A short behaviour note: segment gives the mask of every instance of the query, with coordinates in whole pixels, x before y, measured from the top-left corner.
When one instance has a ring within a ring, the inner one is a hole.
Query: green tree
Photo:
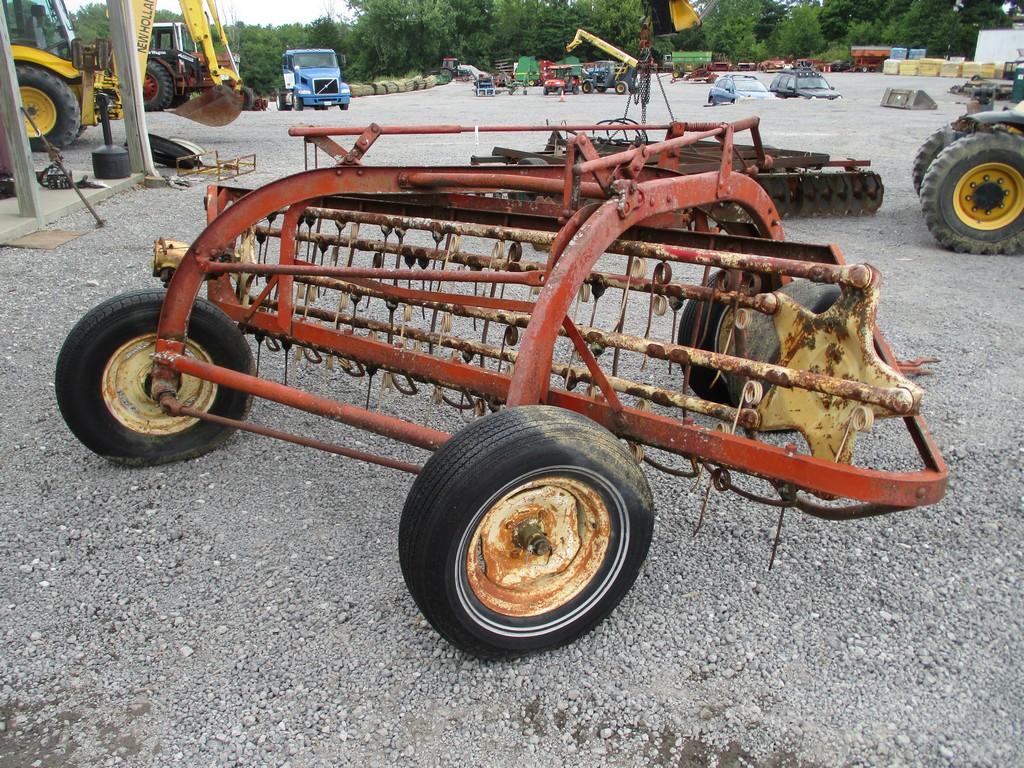
[[[87,43],[98,38],[109,38],[110,34],[106,7],[105,3],[97,3],[86,4],[72,14],[72,21],[77,36]]]
[[[789,9],[785,2],[778,0],[762,0],[761,12],[754,29],[757,41],[768,41],[776,29],[787,17]],[[834,1],[829,0],[829,4]]]
[[[336,21],[332,17],[324,15],[316,19],[307,26],[305,32],[305,47],[330,49],[340,56],[345,50],[345,43],[346,27]]]
[[[885,4],[883,0],[828,0],[822,7],[819,13],[819,20],[821,30],[827,40],[836,41],[845,39],[852,25],[859,22],[872,22],[881,15]]]
[[[885,30],[886,42],[896,45],[928,49],[930,54],[936,56],[961,55],[973,55],[977,39],[977,33],[981,24],[998,26],[999,22],[1006,23],[1006,17],[999,8],[996,14],[990,4],[978,2],[969,7],[965,5],[964,13],[956,11],[951,0],[912,0],[904,13],[893,16]]]
[[[876,45],[880,43],[885,39],[884,34],[884,25],[879,21],[857,21],[850,25],[846,34],[846,42],[850,45]]]
[[[809,56],[822,50],[825,45],[825,40],[818,18],[818,6],[801,5],[793,7],[788,18],[777,28],[776,46],[779,51],[787,56],[802,57]]]
[[[755,32],[755,26],[761,14],[761,0],[722,0],[705,22],[705,33],[708,46],[717,54],[725,54],[731,61],[752,60],[760,53]]]

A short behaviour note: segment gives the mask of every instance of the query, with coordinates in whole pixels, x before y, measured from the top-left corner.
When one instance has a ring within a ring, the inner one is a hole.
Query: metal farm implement
[[[793,509],[838,521],[936,503],[944,494],[947,470],[920,417],[922,391],[904,375],[875,326],[881,276],[869,264],[846,265],[837,247],[786,242],[771,198],[752,176],[734,169],[736,134],[757,131],[756,120],[680,125],[672,138],[601,157],[585,133],[598,126],[572,126],[564,164],[493,167],[388,167],[365,164],[364,155],[383,135],[447,134],[476,129],[448,126],[291,129],[340,158],[337,165],[307,170],[252,191],[213,185],[207,195],[208,226],[191,245],[159,241],[154,268],[168,286],[114,298],[85,315],[66,340],[55,371],[58,405],[71,430],[88,448],[121,464],[152,464],[197,456],[220,444],[237,428],[416,474],[399,523],[400,562],[409,590],[430,624],[456,646],[482,656],[527,652],[571,641],[611,612],[636,578],[652,539],[653,502],[643,469],[688,479],[706,503],[712,491],[731,491],[779,510]],[[255,396],[363,430],[357,449],[349,431],[333,443],[247,421]],[[657,159],[710,139],[721,144],[720,166],[686,176],[657,166]],[[881,443],[886,467],[857,465],[854,453]],[[479,127],[483,132],[550,131],[549,127]],[[346,151],[334,139],[355,137]]]
[[[883,203],[884,187],[880,175],[868,169],[871,161],[848,158],[833,160],[829,154],[806,151],[763,147],[756,126],[752,130],[753,144],[733,146],[733,154],[737,159],[737,170],[753,167],[758,171],[753,177],[768,193],[782,218],[843,215],[874,215]],[[605,155],[652,143],[651,133],[663,130],[666,140],[679,136],[686,124],[641,125],[627,119],[619,118],[607,121],[615,126],[604,125],[588,137],[600,154]],[[661,153],[648,161],[653,165],[689,174],[715,170],[721,165],[723,148],[721,142],[711,139],[694,143],[670,152]],[[475,156],[470,160],[474,165],[534,163],[541,162],[559,165],[565,160],[567,141],[573,131],[563,128],[552,130],[544,149],[536,153],[497,145],[488,156]]]

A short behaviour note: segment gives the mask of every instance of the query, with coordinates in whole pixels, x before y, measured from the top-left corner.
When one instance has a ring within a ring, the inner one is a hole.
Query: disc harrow
[[[752,145],[738,145],[732,148],[737,160],[737,170],[756,169],[751,177],[769,193],[782,217],[849,216],[874,215],[883,203],[884,187],[880,175],[869,170],[870,161],[850,159],[834,160],[827,154],[788,149],[766,148],[759,143]],[[615,122],[611,126],[606,122],[588,136],[601,155],[624,151],[633,147],[652,143],[651,134],[662,130],[668,139],[686,130],[685,124],[649,125]],[[564,128],[551,132],[544,149],[537,153],[495,145],[489,156],[473,156],[473,165],[536,163],[540,162],[558,165],[564,163],[567,143],[573,132]],[[648,162],[654,165],[687,174],[702,173],[716,169],[721,163],[722,147],[718,141],[703,141]]]
[[[187,458],[212,449],[237,429],[281,439],[416,475],[399,526],[399,558],[408,589],[430,624],[451,643],[480,656],[523,653],[570,642],[605,617],[631,587],[652,539],[653,501],[644,470],[688,479],[704,502],[694,516],[700,529],[712,494],[728,491],[779,510],[795,509],[826,519],[850,519],[935,503],[945,494],[946,469],[920,415],[923,391],[904,376],[875,325],[881,276],[870,264],[847,264],[837,247],[784,241],[777,207],[734,148],[737,133],[760,147],[756,117],[732,123],[689,124],[665,140],[601,155],[580,125],[566,142],[566,163],[494,167],[370,165],[363,155],[384,136],[551,130],[542,126],[295,128],[290,132],[334,153],[339,162],[278,180],[256,190],[214,184],[206,195],[207,227],[192,244],[158,240],[152,270],[168,284],[164,296],[145,291],[106,302],[81,320],[60,354],[56,385],[58,403],[71,430],[89,449],[122,463],[156,463]],[[254,397],[336,421],[312,435],[257,424],[247,416]],[[722,144],[719,166],[686,176],[657,166],[660,161],[708,139]],[[885,442],[886,467],[870,465]]]

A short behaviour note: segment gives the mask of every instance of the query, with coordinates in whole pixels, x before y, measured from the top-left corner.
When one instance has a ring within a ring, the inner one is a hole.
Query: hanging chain
[[[636,70],[636,87],[633,93],[627,95],[625,110],[623,116],[623,122],[628,118],[629,111],[632,103],[636,103],[640,105],[641,112],[640,121],[642,125],[647,123],[647,110],[651,95],[651,85],[652,73],[657,82],[671,121],[675,121],[673,112],[662,82],[656,71],[657,67],[651,42],[649,23],[645,22],[641,25],[640,48]]]

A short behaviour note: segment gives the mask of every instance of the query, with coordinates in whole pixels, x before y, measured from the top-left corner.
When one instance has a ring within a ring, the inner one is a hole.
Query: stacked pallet
[[[887,59],[883,64],[883,73],[889,75],[908,75],[954,77],[963,77],[967,78],[978,77],[990,79],[1002,76],[1003,68],[1003,63],[979,62],[954,62],[933,58],[922,58],[920,59]]]
[[[919,65],[918,74],[922,76],[928,76],[937,77],[940,75],[941,67],[944,62],[944,59],[927,58],[923,58],[917,61]]]

